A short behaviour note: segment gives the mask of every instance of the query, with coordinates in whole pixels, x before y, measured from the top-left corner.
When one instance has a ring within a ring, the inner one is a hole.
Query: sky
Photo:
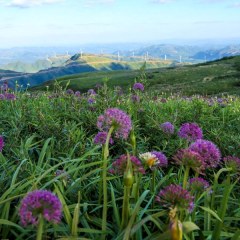
[[[240,39],[240,0],[0,0],[0,48],[24,46],[60,46],[75,45],[91,43],[157,42],[160,42],[166,39],[185,39],[194,41],[200,39]]]

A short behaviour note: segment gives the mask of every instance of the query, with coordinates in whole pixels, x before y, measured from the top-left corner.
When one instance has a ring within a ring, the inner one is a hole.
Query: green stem
[[[109,154],[109,141],[112,133],[114,129],[114,126],[112,126],[109,130],[103,152],[103,164],[102,169],[103,169],[102,173],[102,177],[103,195],[103,204],[102,221],[102,231],[104,232],[101,239],[105,239],[106,237],[107,222],[107,205],[108,201],[107,190],[107,162]]]
[[[42,240],[42,236],[43,230],[44,220],[41,213],[40,215],[39,213],[39,221],[37,229],[37,235],[36,240]]]
[[[154,169],[152,173],[151,189],[153,195],[155,195],[155,191],[156,181],[156,169]],[[153,210],[154,206],[155,201],[152,201],[152,208]]]
[[[226,213],[228,202],[229,197],[232,189],[230,181],[230,173],[228,173],[223,194],[223,197],[221,203],[220,208],[218,212],[218,216],[220,217],[222,221],[217,220],[212,236],[212,239],[217,240],[219,240],[224,220],[225,215]]]
[[[189,175],[190,167],[188,166],[187,165],[184,173],[183,185],[183,189],[186,189]]]
[[[129,217],[130,204],[129,203],[130,195],[130,191],[131,187],[124,186],[124,195],[123,202],[122,215],[122,219],[121,228],[122,230],[128,225]]]

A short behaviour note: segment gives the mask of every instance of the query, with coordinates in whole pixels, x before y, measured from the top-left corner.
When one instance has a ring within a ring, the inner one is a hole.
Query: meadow
[[[147,91],[147,82],[139,77],[138,82],[124,89],[120,87],[110,88],[107,80],[84,93],[57,85],[52,91],[29,91],[12,93],[5,85],[0,96],[0,168],[1,172],[0,191],[0,239],[90,239],[175,240],[219,240],[227,239],[240,240],[240,187],[239,183],[240,169],[240,97],[232,95],[221,97],[211,97],[195,95],[186,97],[175,94],[161,94],[155,91]]]

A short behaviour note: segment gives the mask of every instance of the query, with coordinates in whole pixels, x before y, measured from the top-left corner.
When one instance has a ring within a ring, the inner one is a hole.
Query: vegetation
[[[189,96],[194,94],[209,95],[235,94],[240,95],[240,73],[239,69],[240,63],[240,56],[236,57],[224,58],[220,60],[194,65],[165,68],[151,69],[146,70],[146,79],[149,86],[148,90],[150,91],[163,92],[167,94],[180,94]],[[69,88],[76,90],[87,91],[87,89],[92,88],[97,84],[95,83],[103,82],[103,79],[108,78],[110,79],[109,86],[113,87],[118,85],[127,90],[139,75],[139,70],[120,70],[122,71],[107,72],[109,71],[101,72],[84,73],[76,75],[66,76],[57,79],[58,83],[64,86],[69,82]],[[53,88],[55,80],[47,82],[43,85],[36,88],[37,90],[46,89],[46,86]]]
[[[240,171],[239,157],[240,127],[240,97],[212,98],[193,96],[189,98],[174,95],[167,97],[148,90],[153,86],[140,85],[147,82],[143,71],[137,80],[143,82],[133,87],[123,94],[121,88],[110,89],[107,85],[112,82],[105,79],[104,84],[84,94],[63,89],[59,86],[52,91],[15,93],[16,98],[8,93],[5,87],[0,99],[1,116],[0,135],[0,166],[1,170],[0,205],[0,235],[2,239],[143,239],[149,240],[158,239],[185,239],[189,240],[206,239],[210,240],[227,239],[236,240],[240,239],[239,175]],[[193,150],[196,137],[211,141],[211,148],[202,155]],[[204,178],[197,183],[209,183],[196,188],[191,187],[189,179],[196,177]],[[196,123],[190,133],[183,123]],[[107,131],[105,137],[95,137],[100,131]],[[172,124],[168,131],[161,125],[167,122]],[[59,199],[62,206],[62,218],[59,220]],[[183,158],[180,149],[190,154],[188,158]],[[231,59],[226,59],[226,68],[232,66]],[[55,209],[51,211],[50,198],[54,204]],[[206,71],[208,64],[198,66]],[[172,71],[184,71],[191,68],[177,69]],[[206,154],[211,151],[212,155],[209,159]],[[221,72],[218,63],[214,63]],[[214,159],[214,163],[206,161]]]

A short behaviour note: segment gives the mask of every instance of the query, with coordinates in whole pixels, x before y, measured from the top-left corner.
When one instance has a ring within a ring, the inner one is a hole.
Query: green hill
[[[148,86],[148,91],[154,91],[170,93],[180,93],[186,95],[198,94],[211,95],[227,93],[240,95],[240,56],[235,57],[224,58],[220,60],[194,65],[152,69],[146,70],[146,78]],[[85,91],[90,88],[94,87],[96,83],[101,83],[104,78],[110,78],[109,86],[114,86],[118,85],[124,88],[129,87],[139,75],[139,70],[124,70],[111,72],[105,71],[101,72],[85,73],[59,78],[56,80],[63,86],[70,82],[68,87],[77,90]],[[35,89],[41,89],[47,85],[52,87],[55,81],[48,81],[43,85]]]

